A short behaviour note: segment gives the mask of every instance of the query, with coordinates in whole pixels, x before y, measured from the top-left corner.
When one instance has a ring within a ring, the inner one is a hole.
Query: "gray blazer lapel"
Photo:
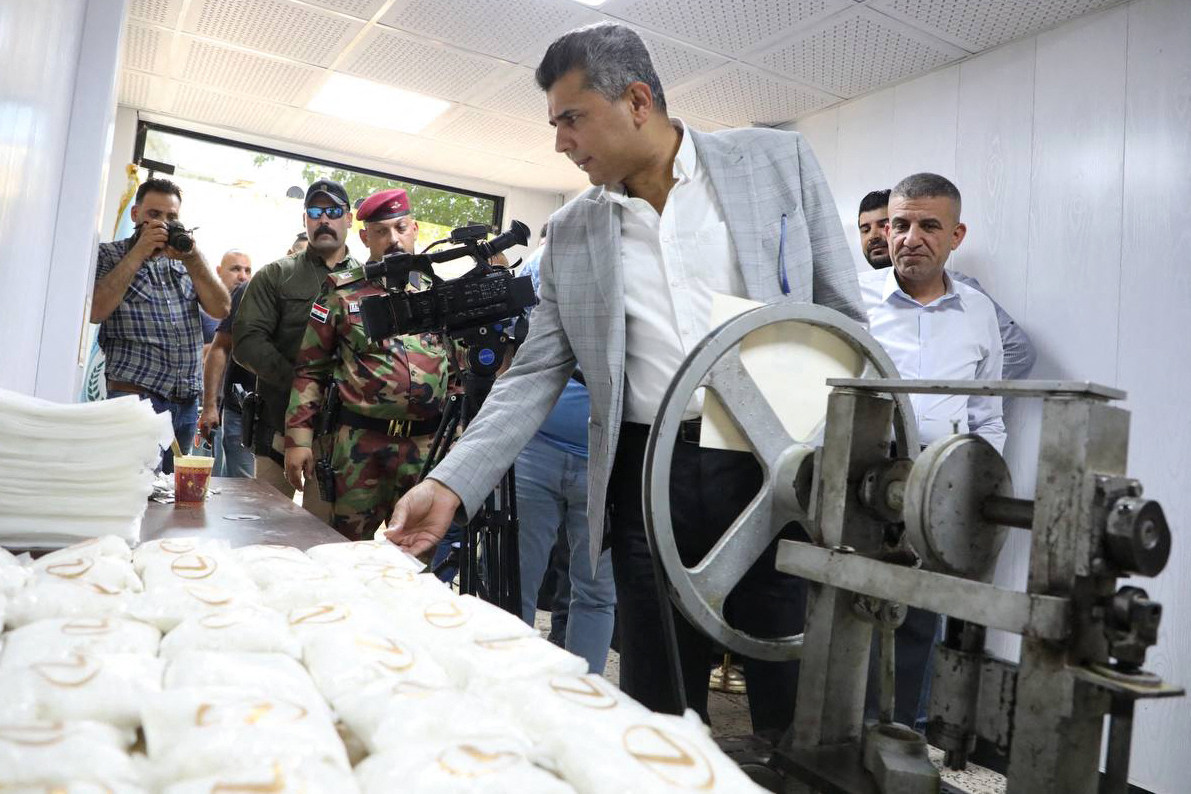
[[[762,217],[763,211],[754,182],[753,170],[748,151],[716,136],[697,132],[687,127],[687,132],[692,135],[700,162],[707,171],[729,231],[749,296],[756,300],[763,300],[772,294],[773,290],[766,279],[773,279],[776,285],[776,240],[772,257],[766,257],[763,231],[770,223],[780,219]]]

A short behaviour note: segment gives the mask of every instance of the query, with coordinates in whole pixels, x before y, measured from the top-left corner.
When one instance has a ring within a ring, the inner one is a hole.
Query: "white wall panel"
[[[1122,7],[1081,19],[1037,37],[1029,243],[1030,257],[1026,320],[1030,322],[1039,355],[1034,377],[1071,377],[1115,385],[1120,251],[1124,109],[1126,8]]]
[[[802,134],[812,150],[821,166],[834,194],[835,188],[839,181],[837,168],[838,162],[838,123],[839,111],[834,107],[799,121],[793,128]],[[845,209],[840,206],[841,217]],[[839,196],[835,196],[838,203]]]
[[[891,187],[900,171],[890,147],[894,117],[894,88],[877,92],[839,107],[836,165],[837,180],[830,185],[837,203],[841,208],[841,217],[847,238],[858,270],[870,269],[859,248],[859,234],[856,221],[859,202],[869,191]]]
[[[892,187],[898,180],[913,173],[930,171],[955,180],[957,115],[959,84],[959,66],[939,70],[897,86],[893,90],[894,116],[888,143],[888,154],[895,173],[888,187]]]
[[[35,387],[37,362],[49,280],[49,265],[61,186],[80,42],[86,6],[83,0],[71,0],[58,3],[0,2],[0,242],[0,283],[22,299],[8,301],[0,317],[0,338],[4,339],[0,378],[0,386],[31,394]]]
[[[960,66],[958,118],[954,158],[954,178],[963,193],[963,216],[969,231],[957,257],[964,271],[977,277],[1011,315],[1018,319],[1025,316],[1032,139],[1033,125],[1034,39],[1027,38]]]
[[[1129,471],[1147,485],[1147,493],[1161,502],[1174,530],[1172,557],[1164,574],[1156,578],[1133,581],[1164,605],[1159,647],[1150,653],[1147,666],[1185,687],[1191,680],[1191,538],[1191,488],[1191,426],[1184,403],[1191,390],[1191,356],[1185,339],[1191,324],[1191,270],[1187,267],[1191,238],[1191,6],[1185,0],[1144,0],[1128,8],[1128,76],[1125,135],[1124,198],[1118,356],[1119,385],[1129,392],[1128,406],[1133,413]],[[1134,730],[1131,781],[1156,792],[1187,791],[1191,768],[1182,745],[1191,734],[1191,707],[1183,700],[1142,701]]]
[[[87,0],[82,33],[71,67],[76,71],[63,164],[50,251],[44,321],[41,330],[36,388],[36,395],[58,401],[74,401],[81,384],[84,341],[94,277],[103,193],[112,138],[121,36],[124,29],[125,0]]]
[[[944,87],[954,67],[824,111],[795,125],[830,159],[829,179],[856,257],[855,204],[866,191],[921,168],[945,172],[949,165],[964,196],[964,216],[970,231],[955,263],[977,277],[1035,339],[1040,357],[1033,377],[1096,380],[1127,389],[1133,414],[1129,470],[1163,506],[1175,533],[1171,562],[1159,579],[1137,581],[1165,606],[1159,647],[1150,653],[1148,666],[1182,686],[1191,683],[1191,547],[1181,530],[1191,525],[1191,426],[1184,403],[1191,388],[1191,358],[1184,339],[1191,322],[1191,222],[1191,4],[1183,0],[1135,0],[970,59],[958,66],[957,102],[949,103]],[[1181,747],[1191,733],[1191,712],[1185,699],[1140,705],[1133,741],[1132,782],[1158,794],[1183,794],[1191,777],[1191,760]],[[1019,496],[1033,495],[1040,404],[1027,400],[1007,407],[1008,455]],[[1030,536],[1015,529],[998,568],[997,582],[1022,587]],[[989,642],[993,651],[1013,656],[1018,643],[1000,635]]]

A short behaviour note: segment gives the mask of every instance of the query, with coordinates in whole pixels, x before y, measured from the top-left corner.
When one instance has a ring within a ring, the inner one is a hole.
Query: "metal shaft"
[[[1033,500],[1018,499],[1009,497],[991,496],[986,499],[981,506],[981,513],[984,518],[1003,526],[1009,526],[1027,529],[1031,529],[1033,525],[1035,504]]]
[[[879,660],[880,670],[879,693],[879,712],[878,719],[881,724],[890,724],[894,722],[895,708],[895,674],[896,670],[894,630],[886,626],[882,626],[879,630]]]

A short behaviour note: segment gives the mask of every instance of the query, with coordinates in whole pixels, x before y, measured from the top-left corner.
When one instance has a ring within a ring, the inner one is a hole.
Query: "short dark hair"
[[[957,222],[959,218],[962,206],[961,194],[955,184],[946,178],[937,174],[926,172],[912,174],[898,182],[892,190],[890,195],[910,199],[945,197],[951,199],[955,205]]]
[[[140,204],[147,193],[154,192],[175,196],[181,201],[182,197],[181,190],[176,184],[169,180],[162,178],[152,178],[147,180],[138,187],[135,196],[135,204]]]
[[[296,234],[295,242],[306,241],[308,240],[308,236],[307,232],[303,231]]]
[[[610,102],[620,98],[632,82],[643,82],[651,89],[655,106],[663,112],[667,109],[664,92],[648,50],[639,35],[627,26],[614,22],[601,22],[573,30],[556,39],[549,47],[535,72],[535,78],[541,90],[547,90],[564,75],[577,67],[584,71],[587,87],[597,91]]]
[[[859,205],[858,215],[888,206],[891,190],[889,189],[871,191],[863,197]]]

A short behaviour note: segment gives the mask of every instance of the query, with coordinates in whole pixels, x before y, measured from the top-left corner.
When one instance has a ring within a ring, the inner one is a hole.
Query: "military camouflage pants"
[[[388,519],[397,500],[417,482],[432,436],[412,438],[392,437],[383,432],[341,426],[337,431],[331,455],[336,484],[336,499],[332,509],[331,526],[350,540],[369,539],[380,524]]]

